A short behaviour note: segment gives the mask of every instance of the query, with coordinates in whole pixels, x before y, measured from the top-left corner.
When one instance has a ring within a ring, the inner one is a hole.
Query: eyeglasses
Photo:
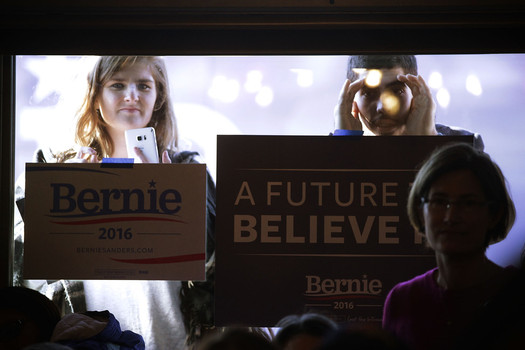
[[[444,213],[454,205],[460,211],[466,213],[473,213],[481,208],[486,206],[491,203],[488,201],[482,201],[474,199],[463,199],[451,200],[447,198],[432,198],[428,199],[423,197],[421,199],[421,203],[427,205],[429,210],[435,213]]]

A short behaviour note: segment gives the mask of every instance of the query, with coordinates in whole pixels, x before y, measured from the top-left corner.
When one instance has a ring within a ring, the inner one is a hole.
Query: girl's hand
[[[93,148],[87,147],[81,147],[74,158],[69,159],[64,162],[71,163],[98,163],[97,153]]]
[[[137,156],[141,159],[142,163],[152,163],[152,162],[148,160],[148,159],[141,150],[137,147],[135,147],[134,150]],[[171,163],[171,159],[169,157],[168,151],[166,150],[162,153],[162,157],[161,162],[164,163]]]
[[[165,150],[162,154],[162,163],[165,164],[170,164],[172,163],[167,150]]]

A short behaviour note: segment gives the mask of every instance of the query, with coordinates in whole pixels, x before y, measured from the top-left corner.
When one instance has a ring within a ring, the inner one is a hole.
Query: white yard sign
[[[25,234],[24,279],[123,279],[146,280],[205,280],[206,186],[206,165],[200,164],[26,164]]]

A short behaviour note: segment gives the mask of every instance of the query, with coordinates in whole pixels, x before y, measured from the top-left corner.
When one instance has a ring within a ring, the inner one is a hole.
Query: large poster
[[[39,164],[26,165],[24,279],[115,279],[158,280],[205,280],[206,181],[206,165],[200,164]]]
[[[341,323],[356,322],[380,326],[384,298],[396,283],[413,277],[435,266],[434,255],[410,225],[406,213],[406,198],[417,167],[435,147],[450,142],[474,142],[470,136],[387,136],[365,137],[293,136],[218,136],[218,146],[216,252],[216,325],[274,326],[282,316],[307,312],[321,313]]]

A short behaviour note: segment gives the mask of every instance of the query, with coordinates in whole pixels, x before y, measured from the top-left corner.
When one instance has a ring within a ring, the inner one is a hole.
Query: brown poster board
[[[358,322],[380,325],[384,300],[389,290],[397,283],[422,273],[435,265],[434,256],[410,226],[406,212],[406,198],[418,164],[437,146],[450,142],[474,142],[471,136],[391,136],[373,137],[291,136],[225,136],[218,136],[216,255],[216,325],[274,326],[282,316],[307,312],[322,313],[341,323]]]

